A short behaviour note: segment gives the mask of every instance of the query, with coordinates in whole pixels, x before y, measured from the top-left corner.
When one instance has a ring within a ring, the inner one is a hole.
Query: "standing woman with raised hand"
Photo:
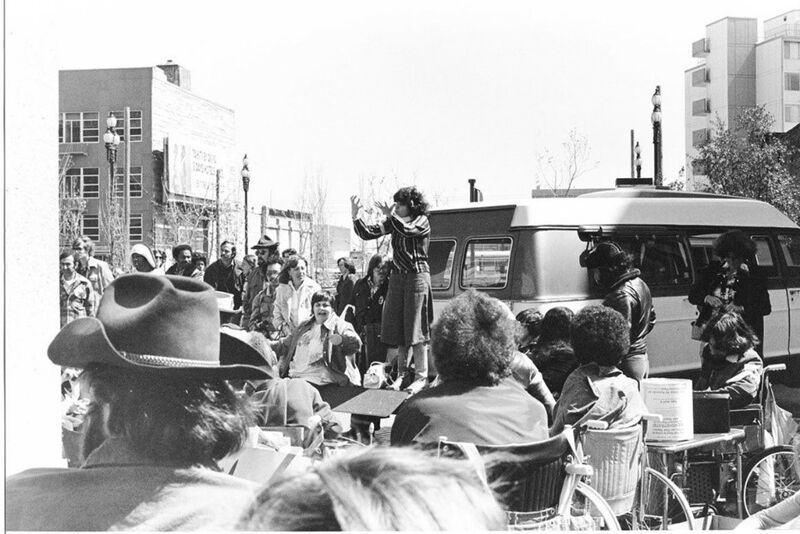
[[[408,349],[412,348],[415,370],[415,379],[406,389],[415,394],[427,385],[428,374],[427,344],[430,339],[430,327],[433,317],[431,287],[428,260],[428,249],[431,230],[428,218],[428,205],[422,193],[414,186],[399,189],[393,196],[394,204],[375,202],[376,207],[381,210],[386,218],[383,222],[373,225],[366,224],[360,217],[363,206],[358,196],[350,196],[354,230],[361,239],[372,240],[384,235],[391,235],[394,265],[384,306],[381,329],[381,339],[387,345],[397,347],[399,374],[397,384],[402,381],[402,372],[406,369]]]

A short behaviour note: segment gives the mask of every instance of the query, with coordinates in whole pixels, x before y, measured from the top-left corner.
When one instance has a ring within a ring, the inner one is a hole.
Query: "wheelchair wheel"
[[[745,517],[751,515],[759,511],[770,507],[790,497],[800,489],[800,477],[794,467],[794,454],[791,446],[776,446],[765,450],[749,461],[743,471],[743,492],[742,499]]]
[[[595,522],[599,519],[603,523],[595,525],[597,530],[619,531],[621,528],[613,511],[603,497],[595,490],[583,482],[578,482],[575,488],[576,493],[589,507],[590,512]]]
[[[648,467],[640,483],[637,499],[629,518],[631,530],[665,530],[672,529],[678,525],[686,525],[687,530],[694,530],[694,519],[690,505],[683,492],[675,483],[662,473],[654,469]]]

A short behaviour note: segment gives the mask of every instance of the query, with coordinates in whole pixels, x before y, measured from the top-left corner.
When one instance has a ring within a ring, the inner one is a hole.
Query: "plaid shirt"
[[[94,316],[95,308],[95,300],[91,282],[84,277],[76,273],[74,278],[70,281],[66,281],[63,277],[60,280],[60,298],[61,320],[61,327],[65,326],[68,322],[80,317]]]
[[[393,251],[393,259],[396,266],[401,272],[429,272],[428,259],[427,254],[431,229],[427,216],[421,215],[407,222],[396,215],[392,215],[381,223],[374,225],[368,225],[360,219],[353,220],[354,231],[362,239],[367,240],[376,239],[383,235],[391,234],[391,243]]]

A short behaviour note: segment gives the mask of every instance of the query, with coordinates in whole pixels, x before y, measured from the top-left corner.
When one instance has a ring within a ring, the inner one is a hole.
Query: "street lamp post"
[[[639,179],[641,178],[641,168],[642,164],[641,153],[641,148],[638,141],[637,141],[634,148],[635,158],[636,178]]]
[[[249,250],[248,247],[248,195],[250,180],[249,161],[245,153],[243,160],[243,165],[241,173],[242,179],[242,184],[244,192],[244,241],[245,251]]]
[[[120,143],[120,137],[116,132],[115,128],[117,123],[117,119],[110,111],[107,120],[106,118],[107,129],[103,136],[103,140],[105,144],[107,159],[109,166],[108,194],[105,225],[109,239],[109,250],[112,257],[112,264],[114,257],[114,230],[117,223],[116,219],[117,213],[114,209],[114,186],[115,166],[118,147]]]
[[[653,105],[653,111],[651,117],[653,128],[654,158],[654,181],[656,186],[661,186],[663,181],[662,170],[662,156],[661,125],[662,118],[661,113],[661,97],[660,84],[656,88],[651,100]]]

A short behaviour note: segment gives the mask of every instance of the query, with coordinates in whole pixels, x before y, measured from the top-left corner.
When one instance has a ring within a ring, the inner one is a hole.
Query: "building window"
[[[72,197],[95,198],[99,198],[99,177],[98,168],[73,168],[67,170],[61,192],[62,196],[68,198]]]
[[[99,241],[99,217],[95,215],[83,215],[81,219],[81,233],[89,237],[95,241]]]
[[[800,105],[784,105],[784,121],[786,122],[795,123],[800,122]]]
[[[693,146],[696,147],[701,145],[709,140],[709,130],[704,128],[705,129],[695,130],[692,133],[693,142]]]
[[[142,198],[142,167],[136,167],[132,166],[130,169],[130,198]],[[115,173],[115,183],[114,194],[116,198],[124,198],[124,167],[117,167]]]
[[[59,117],[59,143],[85,143],[98,142],[99,138],[99,120],[97,112],[69,112],[67,113],[61,113]]]
[[[792,42],[784,41],[784,59],[800,59],[800,42]]]
[[[129,221],[129,241],[142,241],[143,237],[143,215],[131,215]]]
[[[790,91],[800,91],[800,72],[786,72],[785,75],[785,90]]]
[[[130,126],[131,142],[138,142],[142,141],[142,111],[137,111],[131,110],[130,113],[131,122]],[[119,136],[121,141],[125,141],[124,135],[125,129],[124,111],[113,111],[112,113],[117,119],[116,131]]]

